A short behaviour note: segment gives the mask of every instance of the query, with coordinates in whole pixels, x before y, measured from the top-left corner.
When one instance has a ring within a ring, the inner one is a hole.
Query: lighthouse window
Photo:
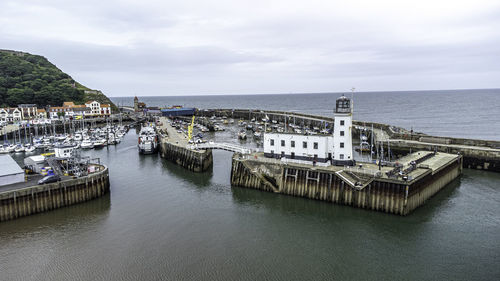
[[[295,141],[291,141],[291,147],[294,148],[295,146]]]
[[[270,139],[270,145],[273,146],[274,146],[274,139]]]
[[[303,142],[303,148],[307,148],[307,142]]]
[[[340,148],[344,148],[344,143],[342,141],[340,144]]]
[[[285,145],[285,140],[281,140],[281,146],[284,147]]]
[[[315,142],[314,141],[313,146],[314,149],[318,149],[318,144],[319,143]]]
[[[344,134],[344,131],[340,131],[340,136],[344,136],[345,132]]]
[[[340,120],[340,125],[343,126],[345,125],[345,121],[344,120]]]

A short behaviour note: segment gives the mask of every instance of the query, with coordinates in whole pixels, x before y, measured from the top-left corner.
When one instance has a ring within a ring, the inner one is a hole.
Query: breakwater
[[[0,222],[47,211],[83,202],[100,197],[109,191],[109,178],[108,167],[101,165],[97,165],[98,171],[87,176],[44,185],[37,185],[8,191],[0,192]]]
[[[162,125],[156,129],[159,137],[159,150],[161,157],[162,157],[188,170],[195,172],[204,172],[211,168],[213,164],[212,149],[198,150],[190,147],[187,137],[181,133],[177,132],[175,128],[171,126],[166,118],[162,118]]]
[[[269,159],[254,156],[252,157],[235,154],[232,159],[231,184],[236,186],[330,202],[345,205],[400,215],[407,215],[420,206],[445,186],[460,175],[462,171],[462,156],[440,154],[438,159],[431,160],[428,156],[422,157],[421,165],[410,173],[410,178],[402,178],[391,174],[391,169],[378,173],[374,170],[362,173],[356,169],[332,166],[322,167],[292,163],[283,163]]]
[[[212,166],[213,162],[212,150],[206,150],[200,151],[180,146],[165,140],[165,138],[160,136],[159,140],[160,142],[160,155],[164,158],[181,166],[191,171],[196,172],[201,172],[206,171]]]
[[[422,140],[428,140],[424,142],[422,141],[396,140],[390,140],[390,148],[393,153],[400,156],[416,150],[426,150],[457,154],[461,154],[463,157],[463,166],[466,168],[496,172],[500,172],[500,150],[487,147],[478,147],[462,145],[457,145],[449,143],[440,143],[437,141],[442,141],[443,139],[449,142],[450,138],[419,138]],[[386,150],[388,149],[387,144],[385,144]],[[429,141],[436,140],[433,142]]]
[[[334,118],[330,117],[307,114],[296,112],[290,112],[273,110],[241,109],[205,109],[196,111],[197,116],[209,117],[213,116],[249,120],[253,118],[260,120],[267,118],[280,122],[289,124],[292,123],[303,126],[333,129]],[[357,132],[359,127],[374,128],[380,129],[386,132],[390,135],[401,134],[403,135],[411,133],[403,128],[381,123],[360,121],[353,120],[354,130],[355,134]]]

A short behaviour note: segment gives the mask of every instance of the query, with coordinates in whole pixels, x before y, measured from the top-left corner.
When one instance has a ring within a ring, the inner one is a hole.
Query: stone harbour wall
[[[0,193],[0,222],[14,219],[59,208],[76,204],[100,197],[109,192],[109,174],[107,166],[99,165],[101,171],[82,177],[44,185],[38,185]]]

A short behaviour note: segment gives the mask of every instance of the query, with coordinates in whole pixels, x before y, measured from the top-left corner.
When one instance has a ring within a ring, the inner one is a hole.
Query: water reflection
[[[278,194],[240,187],[232,187],[232,194],[233,202],[243,207],[254,208],[264,208],[271,212],[278,212],[285,215],[296,216],[320,218],[326,218],[329,220],[355,220],[362,221],[375,228],[382,227],[382,228],[394,223],[413,224],[430,220],[446,206],[447,201],[451,200],[456,194],[461,182],[459,178],[449,184],[434,196],[423,206],[417,209],[412,213],[405,217],[368,210],[345,205],[336,204],[328,202],[292,196],[288,195]]]
[[[160,163],[162,167],[162,174],[172,175],[178,179],[189,183],[193,184],[198,187],[205,187],[209,185],[213,176],[213,172],[212,167],[208,170],[204,172],[200,173],[196,173],[189,171],[182,167],[176,164],[169,161],[170,160],[161,159]]]
[[[111,195],[108,193],[101,197],[93,200],[57,209],[51,211],[24,217],[14,220],[2,222],[0,229],[0,240],[6,243],[9,238],[41,231],[45,229],[56,229],[60,231],[66,228],[84,227],[86,225],[95,227],[103,223],[108,219],[111,206]]]

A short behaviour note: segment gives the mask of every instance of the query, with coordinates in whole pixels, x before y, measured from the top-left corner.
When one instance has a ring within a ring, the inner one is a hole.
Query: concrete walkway
[[[162,117],[161,116],[160,121],[162,124],[162,126],[160,126],[160,129],[166,131],[168,135],[167,136],[167,141],[180,145],[185,147],[188,143],[188,137],[183,133],[178,132],[178,129],[177,129],[171,125],[169,121],[171,121],[166,117]]]

